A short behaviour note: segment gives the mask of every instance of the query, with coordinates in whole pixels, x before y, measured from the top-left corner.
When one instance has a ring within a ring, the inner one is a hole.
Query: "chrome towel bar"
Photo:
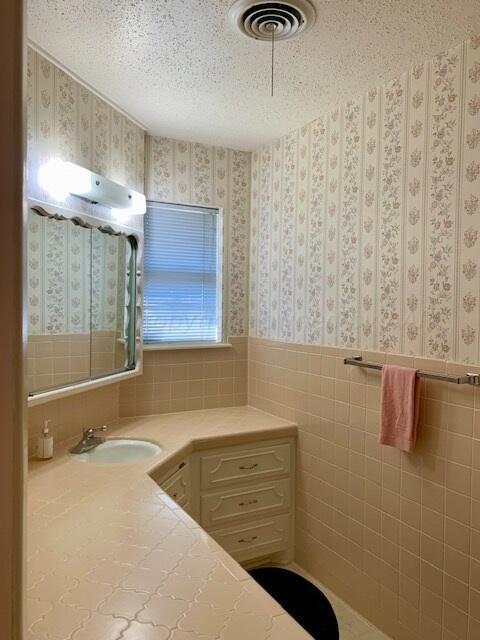
[[[426,379],[430,379],[458,384],[468,384],[478,386],[480,386],[480,373],[467,373],[463,375],[445,374],[423,371],[417,371],[417,377]],[[344,364],[351,365],[374,370],[382,370],[383,366],[382,364],[366,361],[364,361],[362,356],[358,355],[354,355],[344,359]]]

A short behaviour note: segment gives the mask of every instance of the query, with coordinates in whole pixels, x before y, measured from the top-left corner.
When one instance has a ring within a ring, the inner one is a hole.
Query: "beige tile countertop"
[[[135,463],[108,465],[82,464],[67,454],[71,441],[57,450],[53,461],[31,462],[28,489],[27,640],[241,640],[306,640],[311,638],[205,531],[170,499],[149,477],[148,472],[172,464],[195,449],[246,442],[296,434],[296,428],[293,424],[249,407],[234,407],[120,420],[114,426],[113,437],[137,437],[157,442],[164,449],[157,457]]]

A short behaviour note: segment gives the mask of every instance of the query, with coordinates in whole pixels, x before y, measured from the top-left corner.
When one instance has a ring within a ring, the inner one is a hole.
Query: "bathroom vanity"
[[[195,519],[231,555],[240,562],[252,561],[267,557],[273,562],[287,562],[293,560],[293,518],[295,458],[294,457],[294,438],[272,439],[259,444],[253,440],[241,445],[211,449],[195,452],[163,475],[152,474],[154,478],[167,494]]]
[[[251,563],[266,559],[279,562],[291,559],[293,544],[293,516],[296,425],[247,406],[124,419],[109,427],[109,437],[141,439],[161,446],[161,452],[150,458],[127,464],[84,463],[68,453],[69,442],[48,462],[32,461],[29,477],[29,534],[27,627],[31,637],[74,638],[119,637],[128,627],[129,637],[143,638],[153,624],[159,637],[169,637],[170,631],[195,632],[205,638],[234,638],[241,628],[242,636],[263,640],[306,640],[311,637],[236,562]]]

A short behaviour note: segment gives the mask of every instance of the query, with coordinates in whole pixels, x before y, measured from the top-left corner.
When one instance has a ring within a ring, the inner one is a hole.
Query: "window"
[[[144,267],[144,299],[143,316],[144,344],[164,343],[213,343],[222,341],[222,311],[221,280],[222,269],[221,212],[215,208],[148,202],[145,220]]]

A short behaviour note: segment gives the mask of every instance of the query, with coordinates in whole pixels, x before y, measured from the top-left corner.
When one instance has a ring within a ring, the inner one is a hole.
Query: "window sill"
[[[171,343],[167,344],[157,343],[151,343],[143,344],[143,348],[145,351],[168,350],[200,349],[223,348],[230,348],[234,345],[228,342],[223,342],[215,343]]]

